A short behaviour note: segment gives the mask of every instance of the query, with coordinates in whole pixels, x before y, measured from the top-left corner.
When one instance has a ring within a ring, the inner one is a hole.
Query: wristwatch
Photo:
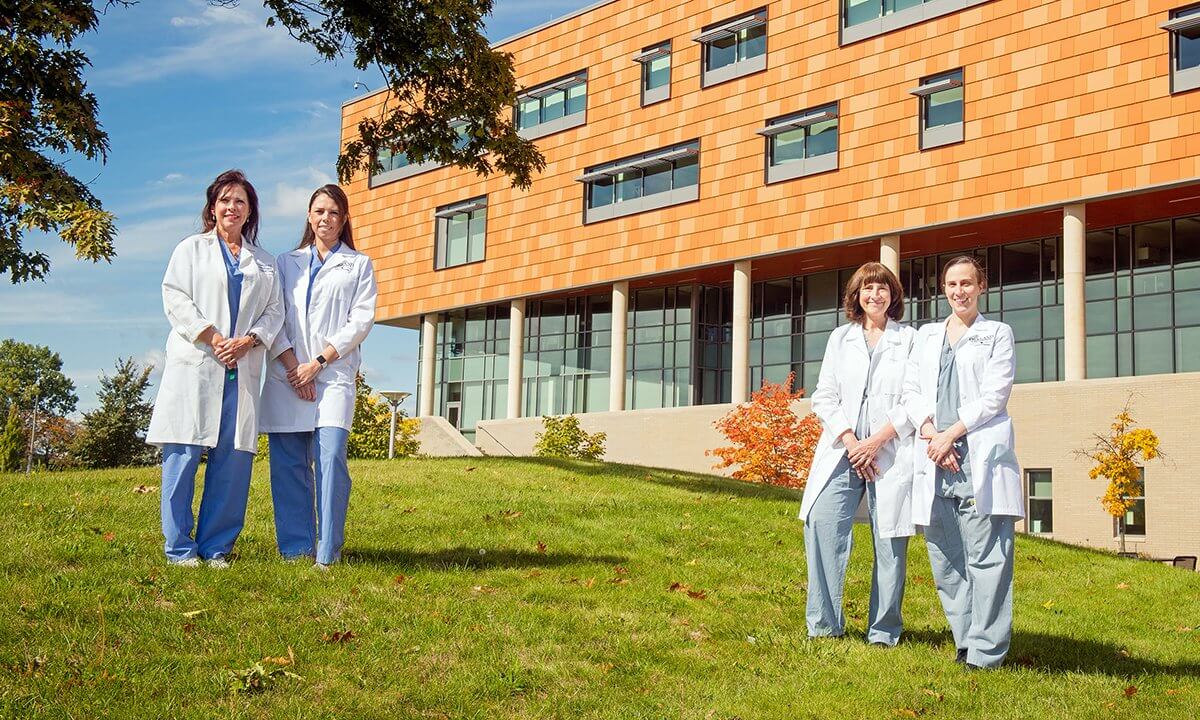
[[[252,339],[252,347],[258,348],[262,344],[259,338],[256,334],[251,332],[246,335]]]
[[[315,359],[322,368],[326,367],[328,362],[323,355],[318,354]]]

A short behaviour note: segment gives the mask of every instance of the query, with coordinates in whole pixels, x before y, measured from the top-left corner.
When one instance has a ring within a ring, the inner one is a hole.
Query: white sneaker
[[[226,569],[230,567],[230,563],[223,557],[214,557],[216,558],[211,558],[206,561],[207,566],[212,569]]]
[[[198,557],[189,557],[181,560],[169,560],[168,564],[172,566],[181,567],[198,567],[202,564]]]
[[[314,562],[311,569],[321,572],[328,572],[330,569],[330,565],[318,562]]]

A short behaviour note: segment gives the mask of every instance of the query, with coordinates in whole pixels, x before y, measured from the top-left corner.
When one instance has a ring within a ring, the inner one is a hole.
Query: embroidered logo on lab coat
[[[266,275],[273,275],[274,271],[274,267],[272,265],[255,260],[258,271]]]
[[[353,263],[349,261],[344,261],[337,266],[348,274],[353,270]]]
[[[977,345],[983,345],[992,343],[994,339],[994,335],[978,336],[971,336],[967,339],[969,343]]]

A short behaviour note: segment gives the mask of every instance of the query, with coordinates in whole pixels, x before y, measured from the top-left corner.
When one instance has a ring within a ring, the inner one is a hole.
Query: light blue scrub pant
[[[852,546],[852,531],[856,509],[866,491],[874,549],[867,640],[893,646],[899,641],[903,626],[901,612],[905,581],[908,537],[882,538],[878,535],[875,485],[864,481],[851,467],[848,458],[844,456],[811,509],[804,528],[808,573],[806,620],[810,637],[844,635],[843,599],[845,576]]]
[[[188,444],[163,444],[161,515],[165,554],[170,562],[177,562],[198,556],[205,559],[221,558],[230,553],[243,527],[250,484],[253,453],[234,449],[237,408],[237,380],[226,377],[223,389],[217,446],[209,449],[202,496],[193,541],[192,534],[193,525],[192,506],[196,476],[204,446]]]
[[[313,557],[321,564],[332,564],[340,558],[351,485],[347,462],[347,444],[349,431],[338,427],[319,427],[313,432],[269,433],[271,483],[277,541],[281,556],[290,559],[304,556]]]
[[[934,581],[959,654],[965,651],[967,663],[981,667],[996,667],[1002,664],[1008,650],[1011,637],[1014,552],[1014,516],[983,515],[976,513],[972,484],[963,472],[956,481],[946,485],[933,502],[930,525],[924,530]]]

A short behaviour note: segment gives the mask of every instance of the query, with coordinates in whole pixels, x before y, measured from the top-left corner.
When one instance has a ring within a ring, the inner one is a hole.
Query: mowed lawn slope
[[[804,621],[805,565],[797,494],[705,476],[606,464],[487,458],[354,463],[346,563],[325,574],[277,559],[265,463],[255,469],[247,526],[231,569],[167,568],[161,556],[157,492],[136,493],[135,486],[159,484],[156,468],[0,477],[0,717],[685,718],[1196,718],[1200,696],[1200,575],[1021,536],[1017,544],[1016,629],[1009,665],[998,672],[967,672],[952,662],[954,650],[932,584],[923,541],[916,537],[910,551],[905,640],[893,651],[864,645],[870,554],[865,528],[858,527],[847,593],[851,631],[845,640],[807,641]],[[239,692],[229,675],[290,652],[295,664],[262,663],[262,671],[277,673],[261,692]]]

